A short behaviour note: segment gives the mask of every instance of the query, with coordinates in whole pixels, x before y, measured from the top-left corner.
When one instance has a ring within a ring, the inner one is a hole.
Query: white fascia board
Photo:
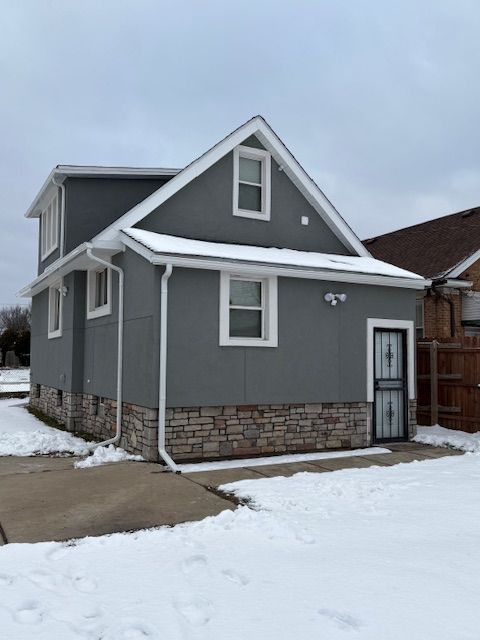
[[[56,177],[58,181],[62,182],[66,177],[85,177],[89,176],[93,177],[106,176],[135,177],[176,176],[182,169],[172,168],[150,168],[128,167],[75,166],[76,165],[57,165],[50,173],[25,214],[25,218],[35,218],[40,216],[42,207],[41,203],[47,199],[46,196],[50,188],[57,188],[53,184],[53,178]]]
[[[100,252],[103,256],[108,257],[125,250],[125,245],[118,241],[95,243],[83,243],[74,249],[67,255],[57,260],[46,268],[41,274],[25,287],[18,291],[17,297],[31,297],[49,286],[51,282],[68,273],[73,270],[82,270],[87,268],[90,264],[90,259],[85,262],[79,260],[85,256],[87,249],[95,249]]]
[[[256,135],[262,143],[271,153],[278,164],[282,165],[288,176],[292,180],[338,238],[357,255],[368,257],[372,256],[316,184],[309,176],[263,118],[256,116],[233,132],[189,165],[167,183],[130,210],[97,235],[95,239],[114,237],[117,231],[132,227],[206,170],[252,135]]]
[[[175,267],[221,271],[227,271],[244,275],[250,275],[270,277],[274,276],[332,281],[360,284],[406,288],[421,290],[428,288],[431,284],[430,280],[348,272],[323,269],[314,269],[300,268],[262,263],[199,257],[176,254],[162,254],[156,253],[127,235],[122,234],[124,244],[153,264],[158,265],[170,264]]]
[[[479,249],[461,262],[457,264],[454,268],[449,271],[445,273],[445,277],[452,278],[456,278],[460,275],[473,264],[480,259],[480,249]]]
[[[440,280],[441,284],[436,285],[434,280],[433,282],[433,286],[440,288],[470,289],[473,285],[472,281],[463,280],[454,278],[445,278]]]

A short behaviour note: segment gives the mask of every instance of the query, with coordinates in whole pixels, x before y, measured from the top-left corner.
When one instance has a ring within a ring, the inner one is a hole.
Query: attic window
[[[48,257],[58,246],[58,197],[55,195],[48,205],[43,211],[40,217],[41,233],[41,259],[42,261]]]
[[[234,173],[233,196],[233,215],[243,217],[270,221],[270,202],[271,198],[270,187],[270,154],[264,150],[241,146],[234,149]]]

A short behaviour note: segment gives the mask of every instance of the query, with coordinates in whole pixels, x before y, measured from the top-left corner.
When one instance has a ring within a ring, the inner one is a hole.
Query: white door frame
[[[407,354],[407,370],[408,400],[414,400],[416,396],[415,361],[415,328],[413,320],[384,319],[374,318],[367,318],[367,402],[374,403],[374,333],[376,328],[385,329],[397,329],[406,330],[407,338],[406,350]]]

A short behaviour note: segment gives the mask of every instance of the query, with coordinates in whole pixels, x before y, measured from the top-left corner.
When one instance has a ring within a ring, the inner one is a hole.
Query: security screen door
[[[407,384],[406,373],[407,369],[406,342],[406,336],[405,331],[399,330],[376,329],[374,344],[374,387],[375,391],[374,410],[374,430],[376,442],[395,441],[405,440],[407,436]]]

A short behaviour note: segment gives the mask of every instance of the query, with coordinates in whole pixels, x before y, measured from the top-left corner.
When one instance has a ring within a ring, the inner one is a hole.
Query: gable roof
[[[158,233],[136,228],[122,230],[122,241],[130,248],[154,264],[171,264],[175,266],[216,270],[229,269],[241,274],[252,274],[260,275],[271,273],[288,277],[299,277],[348,282],[352,282],[422,289],[430,284],[420,276],[367,256],[349,256],[288,249],[223,243],[195,240]]]
[[[177,192],[205,171],[250,136],[255,135],[309,202],[341,242],[355,254],[361,256],[369,256],[368,251],[342,217],[316,184],[305,171],[280,139],[261,116],[255,116],[230,134],[186,167],[165,184],[144,200],[115,221],[92,240],[114,240],[122,229],[132,227],[139,222]]]
[[[376,237],[365,240],[364,244],[375,258],[394,264],[402,268],[418,273],[427,278],[457,277],[475,261],[480,258],[480,206],[442,217]]]

